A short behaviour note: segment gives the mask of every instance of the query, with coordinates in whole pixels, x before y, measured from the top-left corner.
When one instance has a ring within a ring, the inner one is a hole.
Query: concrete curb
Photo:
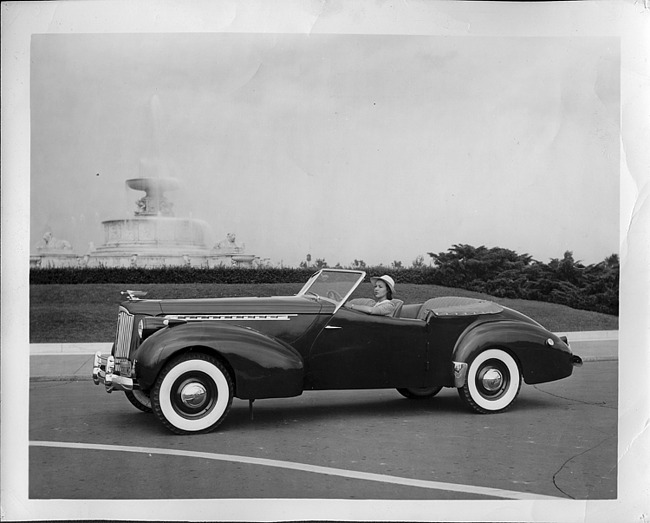
[[[105,353],[110,352],[113,343],[41,343],[37,344],[30,344],[30,356],[41,355],[75,355],[94,354],[98,351]]]
[[[617,330],[610,331],[590,331],[568,332],[561,332],[555,333],[559,336],[567,336],[570,344],[573,341],[618,341],[619,335]]]

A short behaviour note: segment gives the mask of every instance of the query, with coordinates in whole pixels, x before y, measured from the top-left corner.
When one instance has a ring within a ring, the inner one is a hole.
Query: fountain
[[[145,192],[144,196],[135,202],[137,206],[133,217],[103,221],[105,243],[90,253],[90,265],[117,267],[136,266],[140,267],[185,266],[206,266],[210,267],[229,265],[252,267],[257,256],[245,254],[242,248],[229,249],[207,248],[204,241],[205,224],[201,221],[189,218],[179,218],[174,216],[173,205],[165,196],[166,192],[178,189],[180,185],[179,181],[173,178],[134,178],[126,181],[127,186],[132,189]]]
[[[173,214],[173,205],[165,196],[165,192],[177,189],[181,186],[175,178],[135,178],[126,181],[127,186],[135,190],[144,191],[145,195],[136,202],[137,207],[133,217],[103,221],[104,243],[91,253],[92,265],[117,266],[137,266],[154,267],[174,265],[190,265],[192,258],[201,258],[210,253],[204,242],[204,226],[202,222],[188,218],[176,218]]]

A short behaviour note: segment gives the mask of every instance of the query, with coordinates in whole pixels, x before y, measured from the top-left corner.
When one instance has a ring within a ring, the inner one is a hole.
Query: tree
[[[569,282],[573,284],[578,284],[582,277],[581,271],[585,268],[581,263],[574,260],[572,251],[565,251],[564,255],[562,260],[556,259],[551,259],[549,265],[554,271],[558,279]]]
[[[363,260],[359,260],[355,259],[352,264],[352,267],[355,269],[362,269],[366,268],[366,264]]]
[[[422,255],[418,255],[413,261],[412,263],[412,267],[416,269],[421,269],[424,265],[424,258]]]
[[[428,253],[434,260],[435,265],[438,269],[441,280],[441,284],[446,285],[452,284],[456,286],[465,284],[467,288],[481,288],[478,290],[484,290],[480,282],[486,282],[494,279],[505,271],[521,270],[532,262],[532,257],[527,254],[520,255],[511,250],[496,247],[488,249],[484,246],[476,247],[464,244],[456,244],[445,253]]]
[[[581,262],[575,260],[572,251],[565,251],[562,259],[553,258],[547,265],[535,260],[527,254],[520,255],[508,249],[479,247],[463,244],[454,245],[446,252],[428,254],[434,260],[435,280],[436,284],[488,293],[497,297],[520,298],[560,303],[572,307],[618,315],[619,299],[619,258],[617,254],[613,254],[598,264],[585,267]]]
[[[617,254],[613,254],[598,264],[587,266],[583,272],[583,278],[585,287],[584,292],[589,295],[591,309],[612,314],[618,314],[619,306],[619,288],[620,266],[619,258]]]

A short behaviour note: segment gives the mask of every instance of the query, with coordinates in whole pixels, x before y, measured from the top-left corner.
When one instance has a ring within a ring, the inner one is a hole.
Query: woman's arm
[[[349,309],[367,313],[370,313],[371,309],[376,304],[375,300],[368,298],[356,298],[347,302],[344,306]]]
[[[371,309],[370,314],[377,315],[384,315],[388,316],[393,314],[396,308],[396,304],[391,301],[384,301],[375,305]]]
[[[390,315],[395,311],[396,306],[393,302],[389,301],[385,301],[378,304],[370,305],[357,304],[353,303],[349,303],[345,305],[348,309],[362,312],[375,315]]]
[[[355,304],[350,303],[352,304],[346,304],[346,308],[366,313],[371,313],[371,312],[374,307],[374,306]]]

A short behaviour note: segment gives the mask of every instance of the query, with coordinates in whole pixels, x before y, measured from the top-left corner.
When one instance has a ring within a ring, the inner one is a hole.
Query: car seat
[[[420,302],[416,304],[407,304],[400,307],[400,313],[399,317],[401,318],[416,319],[419,311],[422,305]]]
[[[395,318],[399,318],[401,313],[404,302],[402,301],[404,300],[395,299],[391,300],[397,306],[390,316]]]

